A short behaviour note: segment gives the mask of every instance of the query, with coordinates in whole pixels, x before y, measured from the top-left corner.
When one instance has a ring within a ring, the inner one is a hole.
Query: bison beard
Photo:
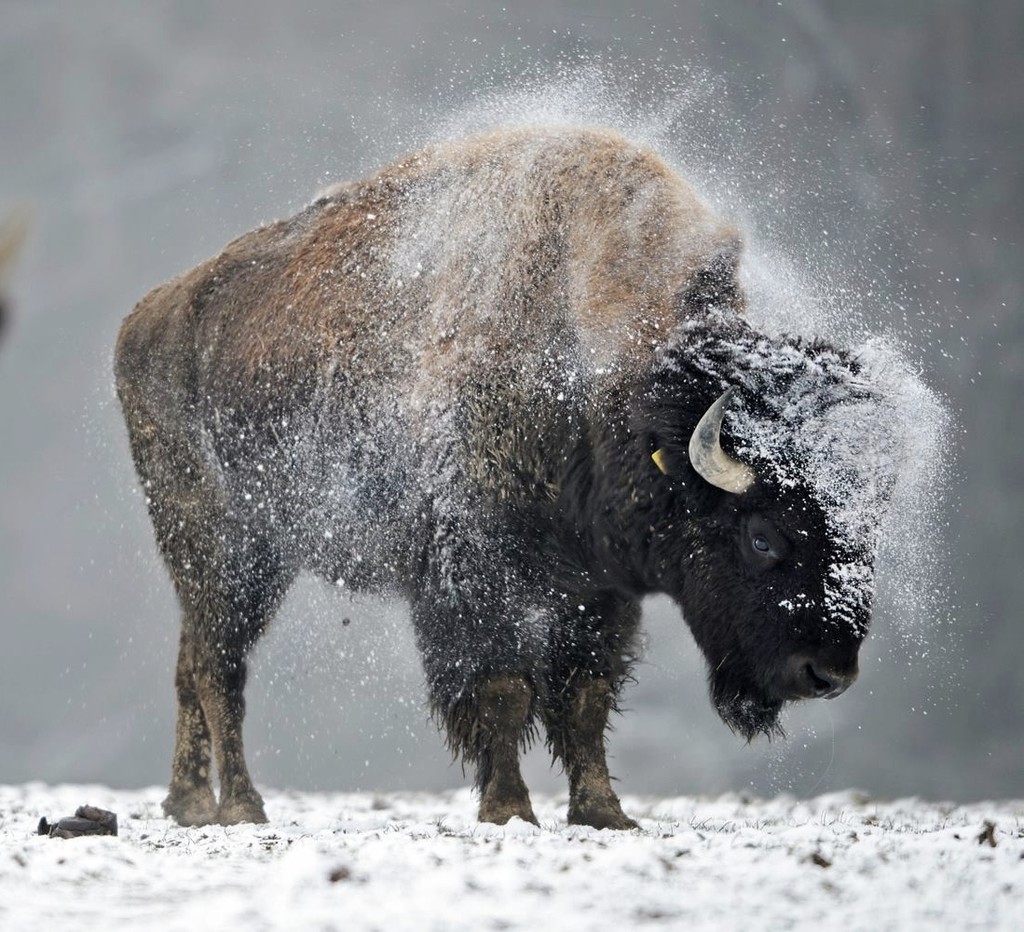
[[[118,391],[157,540],[182,606],[176,742],[166,812],[184,824],[265,820],[263,805],[246,769],[241,733],[247,657],[299,572],[309,569],[350,590],[390,594],[409,600],[433,707],[454,752],[476,765],[481,820],[534,819],[518,753],[541,726],[570,783],[569,821],[601,827],[632,827],[611,787],[604,747],[607,722],[633,661],[642,596],[662,591],[676,600],[708,662],[713,703],[727,723],[746,737],[775,731],[785,701],[839,694],[856,676],[857,650],[868,628],[878,511],[891,488],[892,449],[865,461],[865,437],[842,443],[852,412],[871,418],[888,403],[882,385],[856,357],[825,344],[763,336],[747,325],[736,275],[740,241],[658,157],[607,131],[558,127],[507,130],[422,151],[361,182],[331,189],[299,215],[243,235],[217,256],[148,294],[123,324],[114,358]],[[214,755],[220,782],[219,802],[210,783]]]

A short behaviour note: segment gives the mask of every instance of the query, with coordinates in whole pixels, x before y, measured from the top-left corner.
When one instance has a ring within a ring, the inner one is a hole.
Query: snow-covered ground
[[[1024,912],[1024,801],[947,805],[910,800],[876,803],[852,791],[809,800],[720,798],[624,799],[626,810],[640,819],[641,830],[622,833],[566,826],[563,798],[539,796],[533,800],[541,828],[515,820],[504,828],[475,822],[475,800],[466,789],[445,794],[328,794],[267,792],[268,825],[184,829],[161,817],[161,788],[125,792],[101,786],[0,785],[0,929],[59,929],[413,929],[417,930],[702,928],[729,929],[1020,929]],[[118,813],[119,837],[48,838],[34,834],[41,816],[55,822],[85,803]]]

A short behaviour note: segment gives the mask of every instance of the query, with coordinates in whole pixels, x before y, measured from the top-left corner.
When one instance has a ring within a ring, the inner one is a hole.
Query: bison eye
[[[758,573],[770,570],[786,559],[790,551],[789,542],[771,520],[760,514],[755,513],[746,516],[741,525],[739,542],[742,558],[751,571]]]

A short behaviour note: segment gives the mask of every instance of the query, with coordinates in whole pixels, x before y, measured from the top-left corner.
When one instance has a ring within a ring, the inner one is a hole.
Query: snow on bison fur
[[[869,627],[879,523],[905,458],[897,402],[870,347],[847,351],[821,341],[764,335],[749,325],[737,277],[739,233],[710,212],[657,155],[603,128],[511,128],[425,149],[360,182],[335,186],[296,216],[246,233],[215,257],[146,295],[122,325],[116,349],[116,383],[151,518],[183,610],[177,673],[178,719],[167,813],[183,824],[265,821],[264,805],[247,772],[242,739],[246,659],[300,570],[310,570],[340,587],[408,600],[434,711],[454,752],[475,765],[482,821],[535,820],[518,755],[540,725],[570,781],[569,821],[600,827],[631,828],[610,783],[604,745],[608,719],[634,659],[643,596],[664,592],[676,601],[708,663],[711,697],[724,722],[747,738],[775,732],[784,702],[839,695],[858,675],[858,649]],[[213,753],[220,779],[219,805],[210,784]]]

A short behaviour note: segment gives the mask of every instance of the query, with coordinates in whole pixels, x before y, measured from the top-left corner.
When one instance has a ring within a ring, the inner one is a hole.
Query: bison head
[[[858,676],[858,651],[870,624],[876,548],[884,509],[893,488],[900,451],[892,405],[883,387],[862,358],[824,344],[762,336],[733,316],[713,315],[689,326],[678,344],[665,352],[652,421],[658,426],[648,437],[652,454],[647,469],[656,487],[651,543],[652,586],[675,597],[708,663],[712,700],[724,721],[747,738],[779,731],[778,715],[785,701],[839,696]]]

